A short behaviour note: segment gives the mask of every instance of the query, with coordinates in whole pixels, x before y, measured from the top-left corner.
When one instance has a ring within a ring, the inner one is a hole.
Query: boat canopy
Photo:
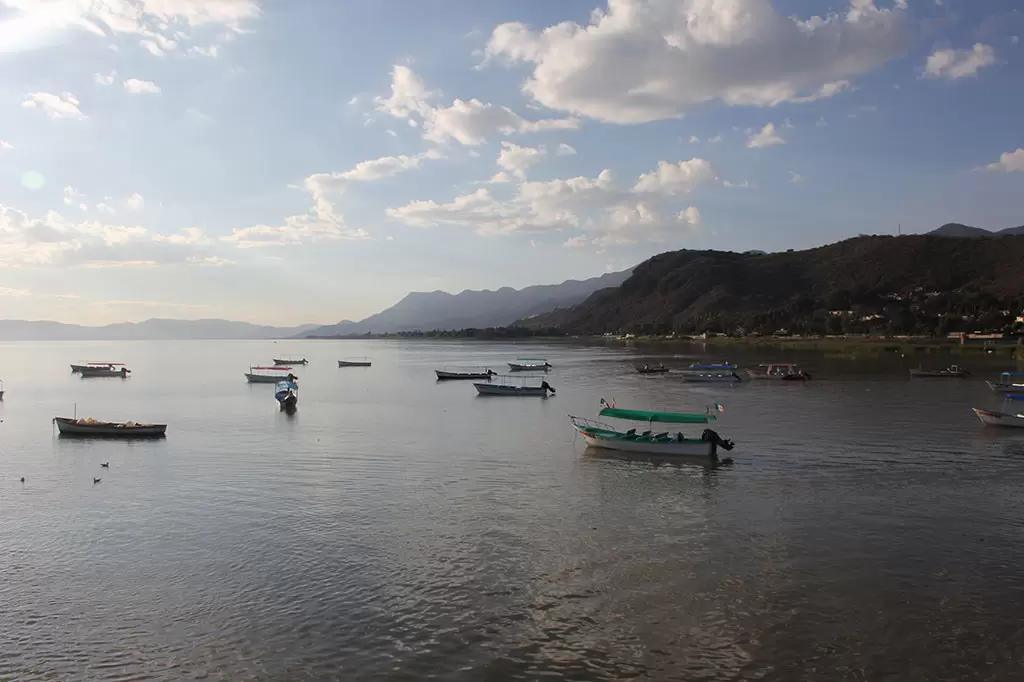
[[[1014,377],[1024,377],[1024,372],[1003,372],[1001,376]]]
[[[599,416],[636,421],[682,424],[703,424],[716,419],[715,415],[705,414],[696,414],[657,412],[612,408],[605,408],[600,411]]]
[[[249,370],[263,370],[282,371],[286,371],[294,369],[291,367],[276,365],[278,366],[251,366]]]
[[[546,359],[542,358],[536,358],[520,357],[516,360],[523,361],[542,362],[546,362]]]
[[[1024,401],[1024,394],[1006,394],[1005,399],[1007,400],[1011,400],[1018,401],[1016,400]]]

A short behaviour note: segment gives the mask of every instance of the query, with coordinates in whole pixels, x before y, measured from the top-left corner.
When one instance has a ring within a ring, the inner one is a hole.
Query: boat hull
[[[710,382],[723,383],[739,383],[743,381],[742,377],[737,374],[729,373],[717,374],[687,372],[682,374],[683,380],[687,382],[695,382],[706,383]]]
[[[132,425],[104,422],[87,422],[79,420],[58,417],[53,420],[57,425],[60,435],[64,436],[102,438],[159,438],[165,436],[167,426],[163,424],[142,424]]]
[[[474,383],[474,385],[480,395],[532,397],[546,397],[548,393],[547,389],[543,387],[531,387],[515,386],[485,383]]]
[[[294,409],[297,405],[298,397],[294,392],[290,391],[283,395],[279,393],[275,397],[282,409],[288,410],[289,409]]]
[[[920,370],[910,370],[911,377],[916,378],[964,378],[968,376],[967,372],[932,371]]]
[[[247,373],[244,375],[249,383],[264,383],[275,384],[281,381],[282,377],[262,375]]]
[[[1020,384],[1005,383],[1001,382],[985,381],[992,391],[999,392],[1009,393],[1016,392],[1024,392],[1024,383]]]
[[[636,367],[636,371],[641,374],[660,374],[669,372],[669,368],[665,367]]]
[[[1024,416],[977,408],[972,408],[973,411],[983,423],[990,426],[994,426],[1016,428],[1024,428]]]
[[[487,373],[468,373],[452,372],[441,370],[434,370],[438,380],[475,380],[479,381],[484,380],[488,380],[491,376]]]
[[[126,378],[131,371],[125,368],[117,370],[106,368],[82,367],[79,372],[83,378],[108,377]]]
[[[293,360],[281,359],[273,359],[274,364],[282,366],[299,365],[307,365],[309,361],[306,359]]]
[[[546,372],[551,369],[550,365],[544,364],[531,364],[513,363],[509,362],[508,364],[511,371],[542,371]]]
[[[626,440],[603,438],[580,427],[576,427],[577,431],[589,447],[633,453],[666,456],[717,457],[717,444],[711,441],[688,439],[681,441],[660,442],[637,440]]]
[[[370,367],[373,363],[370,361],[350,361],[338,360],[338,368],[345,367]]]

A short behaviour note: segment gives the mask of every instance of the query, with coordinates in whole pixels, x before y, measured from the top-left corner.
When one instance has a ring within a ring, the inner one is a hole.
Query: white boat
[[[275,365],[282,366],[288,365],[292,366],[297,365],[307,365],[309,362],[307,358],[301,357],[303,358],[289,359],[274,358],[273,361]]]
[[[244,373],[248,383],[270,383],[275,384],[284,379],[286,375],[280,373],[285,372],[291,372],[292,367],[282,366],[251,366],[248,373]]]
[[[760,365],[755,369],[746,370],[751,379],[762,380],[801,381],[807,381],[811,379],[811,375],[793,363],[773,363]]]
[[[364,356],[363,358],[353,358],[338,360],[338,368],[347,367],[371,367],[372,361]]]
[[[655,432],[654,424],[677,424],[708,425],[717,418],[711,414],[672,413],[621,409],[606,406],[598,413],[601,417],[648,423],[648,430],[638,434],[636,429],[622,431],[605,422],[569,416],[572,425],[588,446],[624,452],[666,456],[693,456],[717,458],[719,448],[730,452],[734,446],[731,440],[723,439],[713,430],[705,428],[699,437],[687,436],[680,432]]]
[[[986,383],[994,392],[1020,392],[1024,393],[1024,372],[1003,372],[998,381],[986,381]]]
[[[131,371],[123,366],[118,367],[113,365],[107,366],[83,366],[79,371],[82,378],[107,377],[115,377],[126,378]]]
[[[540,358],[517,358],[515,362],[507,362],[511,371],[547,371],[553,367],[546,359]]]
[[[1024,428],[1024,413],[1015,414],[977,408],[971,408],[977,417],[985,424],[991,426],[995,426],[1017,428]]]
[[[488,380],[497,374],[488,368],[447,368],[434,371],[438,380]]]
[[[119,368],[124,366],[124,363],[116,362],[89,362],[82,364],[71,364],[70,366],[73,373],[80,373],[84,369],[86,370],[98,368]]]
[[[555,389],[549,385],[546,380],[540,379],[539,384],[531,383],[536,380],[529,377],[512,377],[496,375],[497,383],[473,383],[479,395],[510,396],[522,396],[547,397],[549,392],[555,395]]]
[[[165,435],[167,426],[163,424],[141,424],[133,422],[109,422],[99,421],[89,418],[72,418],[54,417],[53,422],[57,425],[59,433],[63,436],[69,436],[103,438],[159,438]]]
[[[287,378],[278,382],[275,389],[275,398],[283,410],[293,410],[297,406],[298,396],[298,387],[294,375],[288,374]]]

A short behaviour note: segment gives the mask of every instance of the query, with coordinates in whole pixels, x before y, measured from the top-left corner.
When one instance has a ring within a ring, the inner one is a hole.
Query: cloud
[[[4,151],[13,150],[15,147],[10,143],[5,140],[0,140],[0,151]]]
[[[95,206],[96,210],[102,213],[111,214],[115,214],[116,210],[108,204],[103,201]]]
[[[746,146],[749,148],[763,148],[771,146],[786,144],[786,140],[781,135],[777,133],[775,128],[774,123],[768,123],[759,131],[755,133],[751,132]]]
[[[513,182],[513,178],[510,174],[503,171],[494,174],[488,182],[488,184],[502,184],[509,183]]]
[[[656,170],[640,176],[633,190],[637,193],[651,192],[670,196],[692,191],[696,186],[710,182],[716,179],[715,171],[707,160],[699,158],[694,158],[677,164],[671,164],[664,161],[660,161]]]
[[[1015,151],[1002,153],[1000,160],[977,169],[976,170],[1007,172],[1024,172],[1024,148],[1020,148]]]
[[[708,144],[709,143],[719,143],[723,141],[723,135],[719,134],[715,136],[707,139]]]
[[[81,199],[85,197],[85,195],[72,186],[65,186],[63,189],[63,204],[70,205],[80,204]]]
[[[747,189],[753,187],[749,182],[745,180],[740,183],[734,183],[728,180],[723,181],[723,186],[727,188],[736,188]]]
[[[925,65],[924,74],[926,78],[953,80],[968,77],[975,77],[980,69],[994,65],[996,61],[996,54],[994,49],[988,45],[976,43],[971,50],[937,49],[928,57]]]
[[[112,85],[116,77],[116,71],[112,71],[106,75],[98,73],[93,73],[93,80],[96,85],[107,86]]]
[[[684,224],[697,228],[702,227],[702,217],[698,209],[693,206],[689,206],[678,214],[677,219]]]
[[[546,149],[542,146],[536,148],[520,146],[506,141],[501,141],[501,149],[496,162],[498,166],[510,172],[521,180],[526,180],[525,170],[543,159],[547,154]]]
[[[346,181],[370,181],[392,177],[403,172],[419,168],[423,160],[443,158],[438,150],[430,150],[423,153],[411,156],[407,155],[381,157],[376,159],[361,161],[349,170],[329,173],[320,173],[309,176],[305,181],[305,187],[312,192],[321,193],[332,191],[340,191],[344,186]]]
[[[143,197],[140,193],[135,193],[126,201],[126,205],[129,210],[142,210],[146,204]]]
[[[123,81],[123,86],[126,91],[132,94],[158,94],[162,91],[159,86],[152,82],[131,78]]]
[[[769,0],[612,0],[605,11],[595,9],[587,26],[566,21],[536,32],[517,22],[495,26],[484,52],[485,62],[530,63],[533,70],[522,89],[537,102],[550,108],[613,123],[634,124],[679,117],[699,103],[717,100],[727,105],[773,106],[785,102],[806,102],[832,96],[849,87],[849,79],[871,71],[903,53],[907,45],[905,0],[894,0],[890,8],[878,7],[875,0],[850,0],[844,12],[802,19],[779,14]]]
[[[423,80],[407,66],[395,65],[392,70],[391,94],[387,97],[375,97],[376,110],[407,121],[413,128],[422,126],[424,139],[440,144],[453,140],[465,146],[477,146],[494,136],[579,128],[579,121],[575,118],[530,120],[524,119],[507,107],[482,102],[476,99],[465,100],[455,99],[450,106],[434,106],[431,102],[438,97],[438,93],[427,88]]]
[[[560,143],[556,150],[556,156],[569,156],[576,155],[577,153],[576,149],[570,145],[565,143]]]
[[[52,118],[57,119],[66,118],[80,120],[85,119],[85,115],[78,109],[79,101],[72,93],[63,93],[59,96],[51,93],[37,92],[29,95],[21,106],[28,108],[38,108]]]
[[[563,247],[570,248],[580,248],[586,246],[588,243],[589,239],[585,236],[580,235],[580,236],[571,237],[564,242]]]
[[[187,54],[213,58],[217,58],[219,51],[218,45],[212,45],[207,47],[197,46],[190,47]]]
[[[694,135],[689,138],[689,143],[692,144],[700,143],[701,142],[700,138]]]
[[[805,182],[805,178],[800,174],[793,171],[789,171],[789,177],[790,175],[789,181],[793,184],[802,184]]]

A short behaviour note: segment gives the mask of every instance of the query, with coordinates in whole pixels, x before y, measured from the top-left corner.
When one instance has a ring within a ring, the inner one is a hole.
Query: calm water
[[[0,374],[8,390],[0,414],[0,680],[402,680],[609,679],[739,680],[1014,680],[1024,669],[1024,435],[982,429],[968,407],[998,404],[980,380],[908,381],[902,359],[882,367],[817,362],[817,380],[807,385],[698,386],[633,373],[636,355],[624,350],[491,344],[355,342],[0,344]],[[720,468],[593,456],[574,443],[565,415],[593,416],[602,395],[622,406],[698,410],[717,399],[727,407],[717,430],[737,442],[734,466]],[[434,383],[432,369],[448,364],[502,364],[517,355],[546,356],[553,364],[554,399],[478,398],[468,382]],[[54,437],[50,418],[73,413],[84,416],[170,423],[166,441],[128,443],[67,441]],[[279,354],[304,354],[299,411],[293,418],[278,412],[270,385],[246,385],[242,372]],[[130,379],[83,379],[69,373],[68,362],[122,359],[135,371]],[[371,355],[374,367],[338,369],[337,358]]]

